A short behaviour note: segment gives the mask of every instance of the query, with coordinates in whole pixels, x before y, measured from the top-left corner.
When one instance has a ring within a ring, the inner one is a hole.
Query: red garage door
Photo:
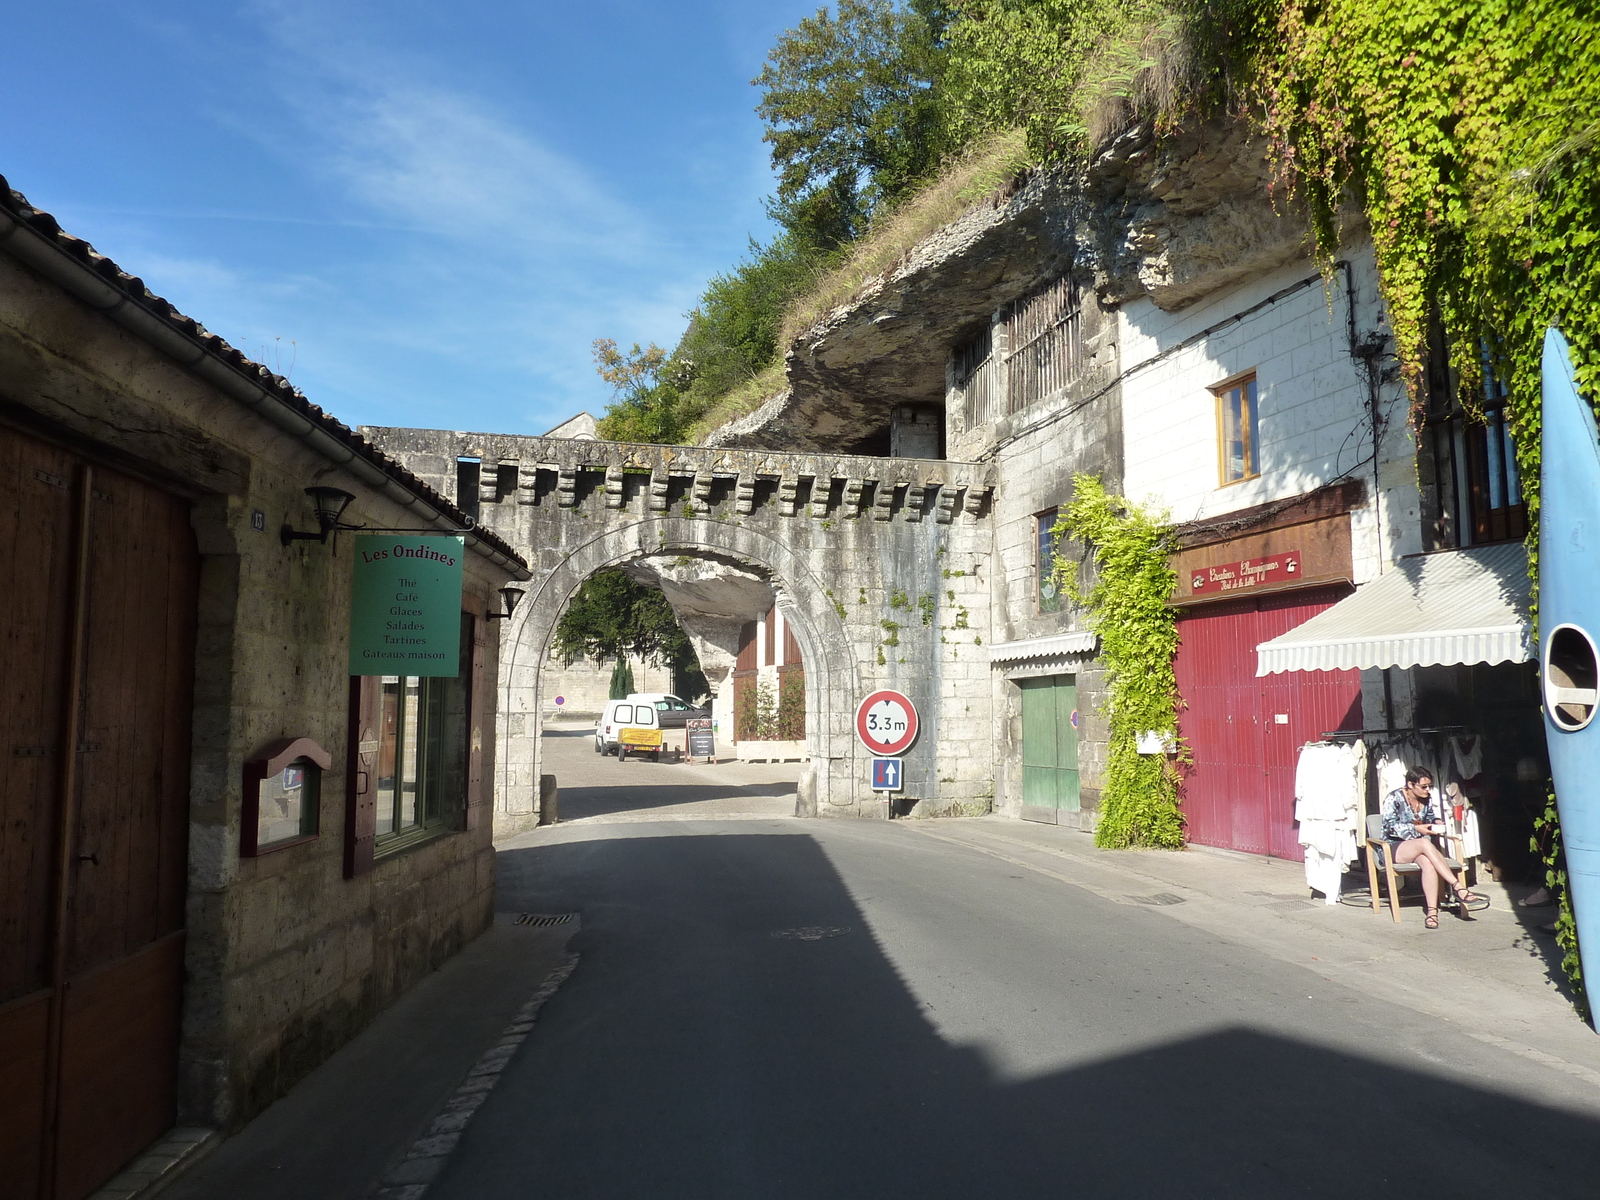
[[[1184,785],[1183,809],[1191,842],[1295,860],[1304,859],[1293,818],[1295,762],[1299,747],[1328,730],[1361,727],[1360,676],[1358,671],[1296,671],[1257,678],[1255,646],[1300,625],[1350,592],[1343,585],[1226,602],[1194,609],[1179,620],[1181,643],[1176,662],[1178,688],[1186,706],[1180,715],[1180,729],[1193,755],[1193,768]]]

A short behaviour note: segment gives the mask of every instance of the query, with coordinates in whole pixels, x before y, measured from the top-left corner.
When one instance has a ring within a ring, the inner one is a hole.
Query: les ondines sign
[[[358,535],[355,540],[349,671],[351,675],[382,675],[456,677],[460,671],[464,539],[459,537],[372,535]]]

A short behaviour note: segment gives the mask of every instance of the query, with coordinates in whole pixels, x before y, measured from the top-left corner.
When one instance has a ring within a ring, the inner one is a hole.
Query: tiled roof
[[[90,243],[65,232],[53,216],[30,205],[23,194],[12,189],[4,176],[0,176],[0,210],[45,239],[61,252],[87,268],[147,314],[269,394],[287,408],[368,463],[458,526],[466,526],[469,517],[441,494],[347,426],[311,402],[286,379],[253,360],[152,291],[137,277],[123,270],[116,262],[96,251]],[[484,543],[526,571],[527,563],[509,544],[487,529],[475,528],[468,536]]]

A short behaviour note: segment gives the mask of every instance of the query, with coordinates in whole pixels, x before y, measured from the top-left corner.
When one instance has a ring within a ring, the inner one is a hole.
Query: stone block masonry
[[[477,461],[478,494],[455,498],[527,557],[534,576],[502,642],[496,823],[502,834],[536,822],[542,714],[550,708],[542,677],[556,621],[577,586],[598,569],[621,566],[642,579],[685,571],[764,579],[799,643],[807,668],[807,749],[811,763],[799,805],[805,815],[883,816],[886,808],[869,789],[869,755],[852,731],[855,707],[871,690],[894,687],[910,696],[920,711],[923,732],[906,757],[904,811],[956,811],[992,793],[990,690],[982,672],[982,642],[990,630],[988,566],[992,544],[993,465],[936,460],[653,445],[396,428],[365,428],[362,433],[447,495],[455,495],[462,460]],[[692,637],[698,620],[752,620],[761,614],[708,605],[691,616],[679,610]]]

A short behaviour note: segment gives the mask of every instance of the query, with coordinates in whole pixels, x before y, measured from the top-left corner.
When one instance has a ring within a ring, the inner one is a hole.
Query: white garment
[[[1323,893],[1326,904],[1337,904],[1344,868],[1357,857],[1358,828],[1364,812],[1367,757],[1365,742],[1359,739],[1354,744],[1312,743],[1302,747],[1296,766],[1295,817],[1299,825],[1298,841],[1305,849],[1305,874],[1308,886]]]
[[[1378,764],[1378,791],[1380,799],[1405,786],[1405,775],[1409,766],[1401,755],[1399,745],[1386,748]]]
[[[1458,737],[1450,739],[1450,745],[1458,772],[1462,780],[1472,780],[1483,772],[1483,740],[1481,736],[1470,737]]]

